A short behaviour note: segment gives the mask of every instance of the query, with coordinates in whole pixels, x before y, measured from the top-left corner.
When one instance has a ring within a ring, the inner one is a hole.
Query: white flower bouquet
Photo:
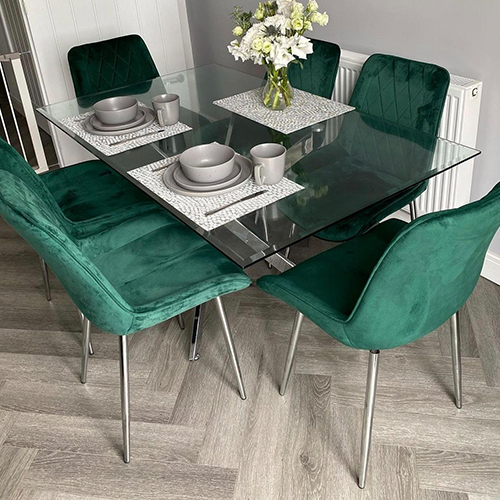
[[[303,35],[307,31],[312,31],[314,22],[324,27],[328,22],[328,13],[319,13],[317,0],[309,0],[307,5],[295,0],[271,0],[264,3],[260,2],[254,13],[243,11],[237,6],[231,16],[236,25],[232,32],[238,39],[232,41],[228,47],[229,52],[238,60],[246,61],[250,60],[259,65],[266,65],[268,78],[263,94],[263,104],[272,109],[283,109],[290,105],[293,98],[293,90],[288,80],[288,66],[292,63],[301,64],[300,59],[306,59],[308,54],[313,53],[313,46],[310,40]]]

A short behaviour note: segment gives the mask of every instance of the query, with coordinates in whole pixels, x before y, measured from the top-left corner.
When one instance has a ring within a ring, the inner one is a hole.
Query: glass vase
[[[275,110],[283,110],[290,106],[292,102],[294,93],[288,79],[287,68],[283,68],[279,70],[276,70],[272,68],[268,68],[268,76],[266,84],[263,90],[262,96],[264,105],[270,109]]]

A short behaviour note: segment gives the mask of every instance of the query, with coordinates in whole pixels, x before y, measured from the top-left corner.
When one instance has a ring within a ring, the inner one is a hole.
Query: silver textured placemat
[[[156,120],[150,125],[136,132],[132,133],[113,136],[101,136],[89,133],[83,128],[82,124],[87,117],[93,114],[93,112],[88,112],[73,117],[62,119],[61,123],[105,155],[110,156],[141,146],[182,133],[189,131],[192,128],[178,121],[177,124],[163,128],[159,124]],[[123,144],[112,146],[109,144],[126,139],[133,139]],[[141,107],[145,107],[145,104],[140,103]],[[151,134],[144,137],[140,137],[145,134]]]
[[[215,101],[214,104],[285,134],[289,134],[315,124],[351,111],[356,108],[300,90],[294,88],[294,98],[291,105],[283,111],[273,110],[265,107],[262,101],[262,87]]]
[[[212,230],[301,190],[305,188],[289,179],[283,178],[278,184],[266,186],[258,186],[252,179],[236,190],[225,194],[208,197],[190,197],[177,194],[171,191],[163,182],[164,169],[155,172],[154,170],[177,159],[175,156],[132,170],[127,173],[133,177],[157,195],[193,221],[202,228],[208,231]],[[237,204],[206,218],[205,213],[210,210],[215,209],[242,198],[247,195],[267,189],[267,193],[252,199]]]

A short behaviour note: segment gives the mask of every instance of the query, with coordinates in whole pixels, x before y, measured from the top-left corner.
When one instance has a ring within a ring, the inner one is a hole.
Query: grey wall
[[[497,24],[500,17],[500,2],[496,0],[375,0],[319,0],[321,10],[327,10],[330,16],[330,24],[324,28],[315,28],[314,37],[336,42],[345,49],[364,53],[383,52],[440,64],[454,74],[482,80],[484,85],[478,144],[484,154],[476,161],[472,194],[474,199],[479,198],[500,180],[500,29]],[[233,10],[235,0],[187,0],[193,50],[196,66],[213,62],[254,73],[259,70],[250,64],[235,63],[225,47],[233,38],[231,32],[232,24],[227,14]],[[239,0],[239,4],[248,9],[254,9],[258,0]],[[500,255],[500,235],[497,235],[490,249]]]

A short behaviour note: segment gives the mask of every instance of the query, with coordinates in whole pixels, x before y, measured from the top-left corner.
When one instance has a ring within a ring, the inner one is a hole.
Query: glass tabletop
[[[399,195],[437,175],[480,154],[477,150],[389,122],[353,111],[286,135],[214,105],[213,101],[262,86],[262,79],[217,65],[209,65],[159,77],[153,80],[107,92],[54,104],[37,109],[41,114],[93,154],[145,192],[241,267],[245,268],[336,223],[340,223],[377,203]],[[215,141],[228,144],[240,154],[247,156],[254,145],[267,142],[281,143],[288,148],[286,177],[302,185],[305,189],[211,231],[206,231],[128,174],[131,170],[179,154],[191,146]],[[180,95],[181,104],[181,122],[190,126],[191,131],[111,156],[106,156],[64,125],[61,120],[91,111],[93,103],[104,98],[119,95],[132,95],[149,106],[153,97],[167,92]]]

